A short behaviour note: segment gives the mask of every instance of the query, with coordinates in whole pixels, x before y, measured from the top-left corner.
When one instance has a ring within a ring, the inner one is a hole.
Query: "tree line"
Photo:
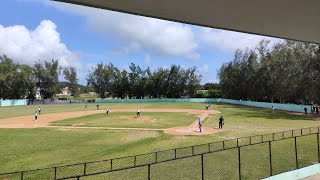
[[[44,63],[36,62],[32,66],[16,63],[8,57],[4,55],[0,57],[0,99],[19,99],[24,98],[31,99],[35,99],[36,90],[39,89],[43,99],[53,98],[54,95],[61,92],[61,84],[67,84],[59,82],[59,76],[62,75],[66,81],[73,97],[77,97],[85,90],[89,89],[94,91],[102,98],[110,97],[115,98],[170,98],[193,97],[200,85],[201,77],[197,72],[196,67],[185,69],[177,65],[173,65],[169,68],[161,68],[151,71],[150,68],[143,69],[139,66],[131,63],[128,70],[122,70],[112,64],[99,63],[89,71],[87,78],[87,84],[89,88],[79,88],[76,68],[72,67],[60,67],[58,60],[45,61]]]
[[[300,42],[287,40],[276,43],[270,48],[270,41],[263,40],[254,48],[235,51],[233,60],[227,63],[223,64],[218,73],[220,80],[220,87],[225,98],[260,101],[267,101],[285,103],[320,103],[320,48],[318,44]]]
[[[35,99],[36,90],[40,88],[40,93],[42,98],[46,99],[51,98],[56,94],[61,92],[59,81],[59,75],[64,75],[64,77],[68,82],[70,86],[72,95],[76,96],[79,94],[77,74],[75,67],[60,67],[58,60],[46,61],[43,65],[39,62],[35,62],[32,67],[28,65],[16,63],[11,59],[5,55],[1,56],[0,57],[0,99],[21,99],[25,98],[30,99]]]
[[[170,98],[193,97],[200,85],[201,77],[197,72],[196,67],[185,69],[180,66],[173,65],[169,68],[159,68],[151,71],[149,67],[143,69],[138,65],[131,63],[128,70],[121,70],[113,65],[112,63],[108,64],[100,63],[90,71],[87,80],[89,86],[92,86],[96,93],[98,93],[101,98],[109,97],[118,98],[166,98]]]

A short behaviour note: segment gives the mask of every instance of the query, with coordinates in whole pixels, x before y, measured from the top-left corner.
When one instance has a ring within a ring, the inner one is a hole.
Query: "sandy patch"
[[[80,126],[84,126],[86,124],[82,123],[78,123],[76,124],[72,124],[72,126],[76,127]]]
[[[196,119],[191,125],[187,126],[170,128],[164,130],[165,133],[176,135],[204,135],[211,134],[219,132],[223,131],[216,128],[206,127],[202,126],[201,131],[201,133],[198,125],[198,121]],[[201,119],[201,120],[205,120],[209,115],[215,114],[219,114],[221,112],[213,110],[208,110],[210,111],[206,111],[198,117],[202,118]]]
[[[140,121],[149,122],[153,122],[153,123],[157,122],[155,118],[154,120],[151,116],[143,116],[139,117],[133,116],[122,116],[118,117],[121,119],[128,120]]]
[[[60,120],[89,115],[93,114],[104,113],[104,110],[91,110],[93,111],[88,111],[66,112],[60,113],[40,114],[38,117],[38,121],[34,121],[34,115],[16,117],[3,119],[0,120],[0,128],[29,128],[48,127],[52,127],[66,130],[69,129],[98,129],[121,130],[126,130],[149,131],[157,131],[161,130],[168,134],[179,135],[202,135],[216,133],[222,131],[215,128],[206,127],[202,127],[202,133],[199,132],[199,129],[197,119],[189,126],[169,128],[167,129],[138,128],[124,128],[102,127],[83,127],[83,123],[74,124],[70,127],[65,127],[49,126],[49,123]],[[219,114],[219,111],[211,110],[207,111],[194,109],[155,109],[142,109],[141,113],[146,112],[180,112],[189,113],[201,118],[203,120],[209,115],[215,114]],[[128,120],[136,120],[156,123],[158,121],[150,116],[142,116],[137,118],[134,116],[122,116],[121,118]],[[114,110],[110,110],[110,113],[115,112],[133,112],[135,115],[136,109],[116,109]]]

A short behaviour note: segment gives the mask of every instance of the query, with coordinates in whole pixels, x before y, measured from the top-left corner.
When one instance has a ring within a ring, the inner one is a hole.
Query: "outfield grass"
[[[36,110],[38,110],[39,105],[41,108],[41,113],[48,113],[65,112],[80,111],[95,110],[97,104],[100,104],[100,109],[105,109],[107,106],[110,110],[119,109],[133,109],[142,108],[142,112],[144,108],[163,108],[167,109],[171,108],[182,109],[180,108],[203,109],[204,111],[206,104],[204,103],[190,103],[184,102],[170,103],[159,102],[155,103],[89,103],[88,104],[87,110],[84,103],[66,104],[34,105],[23,106],[7,107],[0,107],[0,119],[19,116],[29,115],[33,115]]]
[[[123,130],[119,131],[94,129],[55,129],[49,128],[27,129],[0,129],[0,172],[14,171],[80,162],[126,156],[198,144],[211,142],[233,138],[267,133],[313,126],[320,126],[320,122],[303,116],[290,115],[283,112],[274,112],[265,109],[221,104],[215,104],[214,109],[220,111],[225,119],[225,124],[224,131],[212,135],[194,136],[178,136],[165,134],[157,131],[133,131]],[[217,179],[228,176],[228,171],[232,172],[237,171],[237,152],[232,150],[222,152],[217,154],[205,156],[205,162],[213,164],[206,167],[206,171],[211,172],[206,176]],[[152,167],[165,170],[167,179],[174,176],[192,178],[198,179],[199,157],[195,157],[191,160],[183,160],[159,165]],[[248,153],[243,155],[244,160],[247,164],[245,172],[244,179],[251,179],[267,173],[266,168],[255,169],[249,165],[261,165],[263,167],[268,165],[264,158],[268,155],[263,147],[257,147],[253,151],[247,150]],[[292,142],[284,141],[279,143],[273,151],[278,152],[273,159],[275,163],[275,172],[292,168],[292,162],[287,162],[287,159],[291,159]],[[202,109],[205,104],[199,103],[140,103],[138,107],[145,108],[168,108],[172,107],[179,108],[191,108]],[[314,143],[314,136],[313,139],[303,139],[299,140],[305,145],[297,147],[303,152],[299,160],[301,165],[314,160],[314,155],[315,149],[308,149]],[[64,105],[51,105],[45,106],[48,112],[61,111],[69,111],[83,108],[83,105],[76,104],[76,106]],[[210,115],[204,123],[205,126],[218,127],[218,115]],[[135,108],[138,104],[130,103],[121,104],[116,103],[107,105],[113,108]],[[154,179],[159,179],[164,178],[162,171],[155,171]],[[134,179],[140,179],[145,167],[141,172],[134,170],[137,174]],[[12,114],[17,109],[23,110],[22,106],[21,107],[8,108]],[[123,176],[116,176],[116,173],[112,173],[117,177],[125,177],[125,173]],[[263,158],[257,162],[257,157]],[[0,113],[1,117],[7,116]],[[94,109],[93,104],[89,108]],[[2,107],[0,111],[5,112]],[[111,177],[114,175],[105,175]]]
[[[134,113],[126,112],[115,112],[108,115],[105,113],[96,114],[80,117],[63,120],[53,122],[51,125],[58,126],[71,126],[76,124],[77,126],[96,127],[105,127],[128,128],[168,128],[172,127],[185,126],[189,125],[197,119],[196,115],[188,113],[179,113],[155,112],[157,113],[149,112],[144,112],[140,118],[136,118]]]

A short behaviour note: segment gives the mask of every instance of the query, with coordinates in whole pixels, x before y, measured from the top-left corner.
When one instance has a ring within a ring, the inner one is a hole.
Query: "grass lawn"
[[[49,128],[27,129],[0,129],[0,172],[16,171],[44,167],[119,157],[175,148],[212,142],[234,138],[300,128],[314,126],[320,126],[320,121],[301,116],[290,115],[283,112],[274,112],[265,109],[223,104],[215,104],[213,108],[223,113],[225,120],[224,131],[215,134],[199,136],[178,136],[165,134],[157,131],[135,131],[123,130],[119,131],[95,129],[69,129]],[[207,179],[238,179],[234,175],[238,170],[237,150],[229,150],[204,156],[206,175]],[[151,170],[153,179],[177,179],[181,178],[192,179],[199,179],[200,165],[200,156],[190,158],[152,166]],[[256,179],[269,174],[268,163],[268,154],[265,144],[242,149],[241,161],[246,164],[243,168],[243,179]],[[292,169],[294,166],[292,157],[292,140],[278,141],[272,150],[275,153],[273,157],[274,167],[274,173]],[[313,146],[316,142],[314,136],[299,139],[299,162],[301,166],[314,161],[317,151]],[[82,179],[112,178],[117,179],[125,178],[138,179],[146,179],[146,167],[124,172],[119,172]],[[199,103],[140,103],[139,108],[190,108],[201,109],[206,105]],[[49,112],[83,110],[83,105],[52,105],[42,106]],[[217,127],[219,115],[211,115],[204,121],[204,126]],[[17,110],[26,111],[30,106],[9,108],[7,112],[0,107],[0,117],[11,116],[2,114],[14,113]],[[133,103],[119,104],[121,103],[107,104],[111,108],[136,108],[137,104]],[[92,117],[92,126],[104,122],[103,114],[97,114],[98,118]],[[58,123],[72,124],[75,119],[69,119]],[[135,126],[130,122],[124,121],[122,125]],[[76,122],[86,121],[89,116],[83,119],[77,118]],[[89,108],[94,109],[94,104],[90,104]],[[119,120],[114,120],[115,125]]]
[[[188,113],[173,113],[159,112],[155,113],[151,112],[144,112],[140,118],[136,118],[134,113],[126,112],[115,112],[108,115],[104,113],[97,114],[80,117],[63,120],[53,122],[51,125],[60,126],[71,126],[75,124],[78,126],[101,127],[108,127],[129,128],[166,128],[189,125],[197,119],[196,115]]]
[[[81,103],[70,104],[66,104],[34,105],[25,106],[5,107],[0,107],[0,119],[27,115],[33,115],[36,110],[38,110],[39,105],[41,108],[41,113],[46,113],[67,112],[78,111],[95,110],[97,104],[100,104],[100,109],[104,109],[107,107],[112,110],[117,109],[137,109],[138,107],[142,109],[147,108],[163,108],[167,109],[171,108],[182,109],[186,108],[190,109],[205,109],[206,103],[192,103],[184,102],[170,103],[156,102],[158,103],[88,103],[87,109],[84,109],[85,105]]]

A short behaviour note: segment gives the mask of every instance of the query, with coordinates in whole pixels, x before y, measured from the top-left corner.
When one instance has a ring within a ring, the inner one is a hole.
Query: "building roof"
[[[255,34],[309,42],[320,43],[320,27],[319,18],[320,0],[241,0],[53,0],[105,9],[163,19],[215,28],[244,32]]]

